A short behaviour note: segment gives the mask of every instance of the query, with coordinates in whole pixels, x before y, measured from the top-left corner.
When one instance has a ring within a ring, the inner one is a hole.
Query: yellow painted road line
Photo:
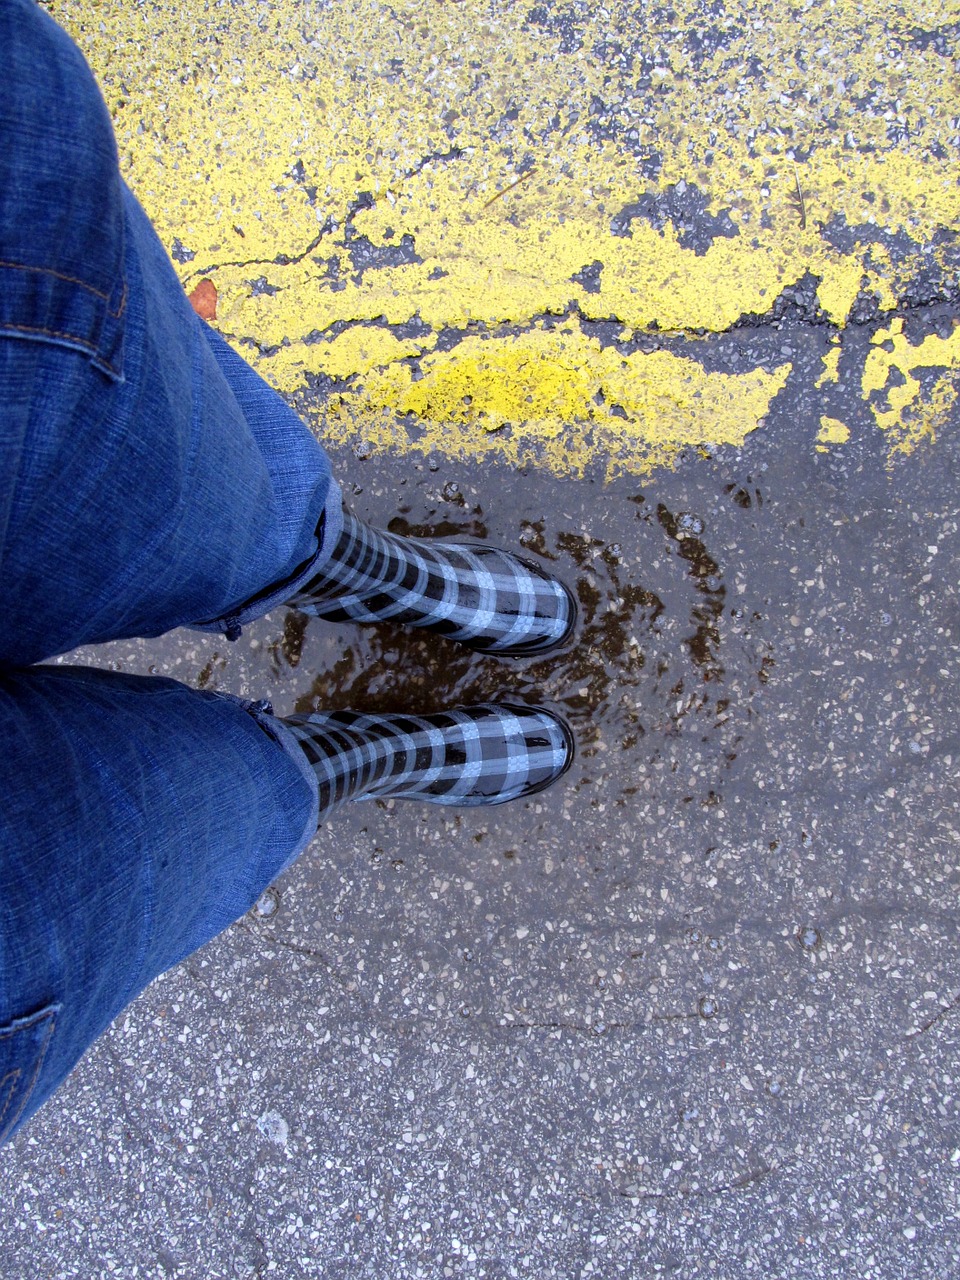
[[[626,1],[563,8],[482,0],[323,4],[300,0],[238,5],[225,0],[55,0],[47,6],[78,40],[98,75],[116,123],[124,170],[175,257],[187,287],[209,278],[218,290],[217,324],[270,382],[291,394],[319,375],[335,383],[322,415],[327,438],[408,445],[400,414],[417,425],[418,447],[469,457],[537,458],[561,473],[577,473],[600,454],[616,470],[644,471],[692,445],[741,440],[760,424],[785,386],[792,362],[734,373],[708,372],[693,350],[629,351],[636,334],[717,334],[747,315],[765,316],[785,288],[813,279],[821,321],[832,326],[839,346],[859,297],[888,312],[914,296],[919,277],[932,297],[956,284],[960,219],[960,91],[954,54],[960,38],[960,0],[899,4],[816,0],[801,10],[740,0],[721,9],[680,0],[667,11]],[[933,354],[944,363],[938,389],[926,407],[920,385],[874,413],[894,449],[909,450],[952,411],[957,379],[956,334]],[[905,376],[933,356],[902,339],[887,354]],[[592,321],[617,323],[624,345],[591,336]],[[826,396],[840,356],[832,352],[816,390]],[[863,376],[875,392],[877,350]],[[836,431],[818,447],[843,447]]]

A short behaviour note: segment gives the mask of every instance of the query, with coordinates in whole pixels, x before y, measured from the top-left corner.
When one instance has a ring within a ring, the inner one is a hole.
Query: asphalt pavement
[[[310,849],[249,915],[141,995],[1,1158],[0,1271],[12,1277],[323,1278],[775,1278],[897,1280],[960,1276],[960,823],[960,599],[959,10],[812,5],[791,17],[744,5],[615,6],[246,6],[119,5],[55,5],[101,74],[131,172],[188,286],[213,282],[220,326],[318,429],[356,514],[402,534],[481,537],[527,550],[576,588],[582,623],[567,649],[545,659],[487,659],[394,627],[344,627],[278,609],[230,642],[197,632],[115,643],[69,657],[271,700],[279,713],[323,707],[420,711],[510,695],[562,709],[577,732],[578,761],[555,789],[501,809],[450,812],[401,802],[357,803],[324,824]],[[366,114],[428,161],[367,149]],[[259,55],[290,72],[267,102],[231,73],[266,76]],[[324,117],[312,143],[291,101]],[[226,177],[196,179],[217,143]],[[337,152],[326,187],[313,174],[325,147]],[[260,191],[247,149],[263,145]]]

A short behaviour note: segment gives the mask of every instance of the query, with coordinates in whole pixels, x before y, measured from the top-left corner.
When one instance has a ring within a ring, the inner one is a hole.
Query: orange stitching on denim
[[[70,283],[77,284],[105,301],[109,301],[109,296],[80,279],[46,268],[38,267],[27,264],[4,261],[0,260],[0,267],[36,272],[40,274],[47,274]]]
[[[0,330],[6,330],[11,329],[19,332],[38,333],[51,337],[66,339],[77,343],[92,352],[96,353],[97,349],[94,344],[72,333],[64,331],[56,331],[40,326],[19,325],[0,321]]]
[[[56,1014],[52,1009],[36,1015],[22,1026],[10,1028],[0,1032],[0,1039],[8,1038],[38,1025],[46,1019],[48,1024],[44,1041],[37,1060],[33,1075],[23,1093],[21,1104],[7,1125],[0,1130],[0,1142],[4,1141],[7,1133],[15,1125],[26,1106],[37,1080],[56,1025]],[[0,1122],[2,1122],[13,1096],[13,1088],[0,1115]],[[4,1084],[9,1078],[9,1074],[4,1079]],[[17,1069],[18,1077],[21,1071]]]
[[[52,330],[38,326],[31,326],[0,322],[0,335],[9,331],[29,334],[34,333],[57,339],[62,339],[76,344],[92,355],[100,358],[110,371],[119,375],[121,371],[118,367],[105,359],[95,345],[71,333]]]
[[[0,1030],[0,1039],[8,1038],[17,1034],[27,1026],[33,1025],[34,1022],[39,1020],[44,1017],[49,1016],[45,1011],[34,1015],[24,1020],[23,1026],[11,1027],[4,1030]]]
[[[26,264],[0,260],[0,268],[33,272],[47,275],[78,286],[89,292],[107,304],[108,314],[115,318],[119,317],[125,308],[127,296],[127,284],[124,277],[123,290],[118,310],[114,311],[109,307],[110,295],[102,292],[82,280],[51,269],[33,266]]]

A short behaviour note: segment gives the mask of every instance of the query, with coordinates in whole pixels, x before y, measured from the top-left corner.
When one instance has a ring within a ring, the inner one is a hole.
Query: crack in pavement
[[[906,1033],[902,1040],[907,1041],[915,1039],[919,1036],[924,1034],[943,1021],[960,1008],[960,991],[957,995],[948,1005],[942,1007],[938,1013],[919,1026]]]
[[[340,225],[331,214],[324,221],[317,236],[301,252],[291,255],[282,252],[271,258],[258,258],[246,260],[230,260],[196,268],[183,279],[184,285],[191,280],[230,267],[244,268],[251,266],[290,266],[299,264],[315,249],[319,246],[324,237],[336,231]],[[418,175],[432,163],[455,161],[467,157],[472,149],[453,146],[446,152],[432,152],[425,156],[411,169],[402,175],[401,181],[407,181]],[[358,213],[375,205],[377,199],[368,192],[360,192],[350,204],[344,217],[342,225],[345,231],[344,246],[353,238],[353,221]],[[296,184],[303,186],[306,182]]]
[[[330,976],[348,996],[353,997],[358,993],[351,991],[346,981],[333,962],[321,950],[281,939],[274,934],[269,934],[255,927],[248,922],[241,919],[236,922],[237,926],[252,937],[286,951],[309,958],[319,960]]]
[[[638,1189],[620,1188],[613,1190],[616,1196],[636,1202],[653,1200],[658,1201],[679,1201],[700,1199],[727,1194],[744,1189],[781,1172],[798,1163],[799,1157],[776,1165],[766,1165],[732,1180],[713,1187],[680,1187],[675,1191],[656,1192]]]

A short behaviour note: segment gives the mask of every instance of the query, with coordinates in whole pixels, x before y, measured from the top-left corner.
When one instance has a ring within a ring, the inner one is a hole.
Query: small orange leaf
[[[195,311],[202,319],[209,321],[217,319],[217,308],[218,294],[214,283],[208,279],[202,279],[189,295],[189,300]]]

